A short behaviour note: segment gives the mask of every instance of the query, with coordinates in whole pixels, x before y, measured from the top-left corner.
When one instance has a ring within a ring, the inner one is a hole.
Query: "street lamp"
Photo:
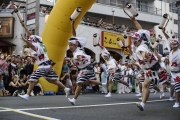
[[[113,20],[113,25],[114,23],[114,16],[115,8],[112,8],[112,12]]]

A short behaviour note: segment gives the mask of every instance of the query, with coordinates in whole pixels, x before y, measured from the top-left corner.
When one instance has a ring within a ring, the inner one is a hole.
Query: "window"
[[[114,6],[118,6],[116,4],[116,0],[110,0],[110,5]]]
[[[174,3],[169,3],[169,6],[170,12],[177,13],[178,13],[178,11],[175,3],[173,2]]]
[[[174,19],[174,24],[178,24],[178,20]]]
[[[147,7],[148,2],[147,1],[143,1],[137,0],[137,9],[140,11],[144,12],[148,12],[148,5]]]

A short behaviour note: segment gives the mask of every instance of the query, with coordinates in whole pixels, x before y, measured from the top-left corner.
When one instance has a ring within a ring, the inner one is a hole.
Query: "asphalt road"
[[[135,103],[139,101],[135,95],[136,94],[130,93],[132,94],[113,94],[111,98],[106,98],[101,94],[90,94],[80,95],[77,101],[75,106],[72,106],[64,95],[50,96],[43,96],[31,97],[29,101],[25,101],[17,97],[0,97],[0,120],[39,120],[44,117],[49,117],[53,119],[70,120],[180,120],[180,108],[173,108],[174,101],[172,102],[167,100],[169,93],[166,93],[167,97],[160,100],[159,98],[159,94],[151,94],[148,102],[145,107],[145,111],[141,111],[137,108]],[[70,98],[74,97],[71,94]],[[26,113],[21,113],[24,111]]]

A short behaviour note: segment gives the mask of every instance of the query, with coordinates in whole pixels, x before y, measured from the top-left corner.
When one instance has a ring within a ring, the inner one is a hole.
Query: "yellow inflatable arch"
[[[82,19],[82,18],[85,14],[91,7],[96,0],[57,0],[57,1],[47,21],[43,31],[42,34],[43,42],[46,46],[48,52],[49,58],[53,60],[56,64],[54,67],[55,70],[59,77],[59,74],[60,76],[63,61],[66,51],[68,44],[68,39],[72,36],[71,31],[71,26],[70,17],[73,12],[77,7],[81,7],[82,9],[81,13],[80,14],[76,20],[75,27],[75,29]],[[57,92],[58,88],[57,86],[49,83],[45,80],[42,77],[39,81],[45,91],[52,91]]]

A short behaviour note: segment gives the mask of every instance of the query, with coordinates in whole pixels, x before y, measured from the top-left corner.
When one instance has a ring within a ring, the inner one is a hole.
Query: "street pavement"
[[[86,94],[80,95],[75,105],[73,106],[69,103],[67,98],[63,95],[46,96],[42,96],[30,97],[29,101],[25,101],[17,97],[0,97],[0,120],[36,120],[47,119],[44,117],[49,117],[48,119],[71,120],[180,120],[180,108],[173,108],[174,101],[168,101],[169,93],[166,93],[166,97],[162,99],[159,98],[159,94],[155,95],[151,93],[149,100],[145,107],[145,111],[141,111],[137,108],[135,103],[139,102],[138,97],[136,97],[134,93],[126,94],[112,94],[112,98],[105,98],[103,94],[95,94],[90,93]],[[74,96],[70,95],[69,97],[71,98]]]

